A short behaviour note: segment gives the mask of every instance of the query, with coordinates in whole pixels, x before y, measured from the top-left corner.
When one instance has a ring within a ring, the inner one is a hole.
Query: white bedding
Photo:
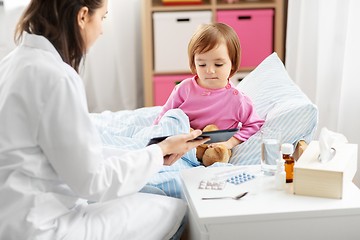
[[[100,114],[90,114],[91,117],[99,131],[104,146],[113,147],[128,150],[134,150],[144,148],[152,137],[172,135],[190,132],[188,117],[180,110],[174,109],[167,112],[161,120],[158,125],[151,125],[160,112],[161,107],[150,107],[148,108],[142,108],[135,110],[127,110],[116,112],[106,111]],[[179,170],[201,166],[196,157],[195,148],[186,154],[174,164],[171,166],[163,166],[162,170],[155,176],[151,180],[148,184],[159,188],[165,192],[169,196],[181,198],[181,182],[179,176]],[[230,164],[217,164],[214,166],[225,166]]]
[[[240,82],[237,88],[252,99],[254,106],[260,117],[265,119],[264,127],[273,127],[282,129],[282,143],[292,143],[295,147],[299,140],[304,140],[308,143],[314,139],[318,123],[318,112],[317,108],[300,89],[296,86],[287,73],[283,64],[275,52],[262,62],[259,66]],[[103,145],[128,150],[136,150],[144,147],[152,137],[164,136],[185,133],[189,132],[189,123],[188,118],[180,109],[174,109],[167,112],[158,125],[151,125],[161,111],[161,107],[151,107],[134,110],[127,110],[116,112],[107,111],[100,114],[90,114],[101,135]],[[166,166],[147,184],[160,188],[169,196],[181,198],[181,182],[179,176],[179,170],[188,168],[201,167],[196,157],[194,148],[172,166]],[[229,164],[217,163],[211,166],[242,165],[249,165],[260,164],[260,130],[243,143],[233,148]]]

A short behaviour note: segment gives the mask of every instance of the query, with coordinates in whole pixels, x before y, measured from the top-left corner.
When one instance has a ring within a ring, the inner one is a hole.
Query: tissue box
[[[350,143],[343,144],[336,149],[336,154],[331,160],[326,163],[321,163],[318,159],[320,152],[319,141],[312,141],[294,166],[294,176],[293,180],[294,194],[298,195],[302,195],[320,197],[340,199],[342,198],[344,189],[352,180],[357,170],[357,158],[358,144],[348,144]]]

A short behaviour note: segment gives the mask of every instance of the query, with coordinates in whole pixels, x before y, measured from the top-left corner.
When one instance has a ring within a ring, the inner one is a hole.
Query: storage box
[[[319,141],[312,141],[294,166],[294,176],[293,180],[294,194],[319,197],[334,198],[341,199],[343,195],[344,187],[351,182],[357,170],[357,160],[358,144],[344,144],[335,149],[336,151],[335,156],[329,162],[323,163],[319,162],[318,158],[320,153]]]
[[[212,15],[211,11],[186,11],[182,12],[157,12],[153,13],[154,37],[154,66],[155,72],[190,71],[188,60],[188,51],[187,53],[188,44],[193,34],[198,26],[203,23],[208,23],[212,21]]]
[[[232,27],[236,32],[239,38],[241,46],[241,62],[240,67],[256,67],[268,56],[273,52],[273,23],[274,9],[255,9],[253,10],[223,10],[217,11],[217,21],[224,23]]]
[[[158,76],[154,76],[153,81],[154,79],[154,105],[159,106],[161,106],[165,104],[168,98],[173,90],[174,87],[183,80],[194,77],[192,76],[194,75],[156,75]]]

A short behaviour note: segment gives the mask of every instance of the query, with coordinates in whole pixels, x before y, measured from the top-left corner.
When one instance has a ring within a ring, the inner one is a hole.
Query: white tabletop
[[[287,183],[285,190],[279,191],[275,189],[275,176],[265,176],[260,173],[260,165],[247,166],[247,172],[256,176],[253,180],[237,185],[227,183],[225,189],[221,190],[217,190],[199,189],[199,184],[201,180],[211,180],[216,172],[222,172],[237,167],[215,167],[184,169],[179,171],[184,185],[184,191],[189,205],[200,224],[225,223],[230,221],[243,222],[265,220],[274,220],[316,217],[325,217],[341,215],[360,215],[360,190],[353,183],[349,183],[348,187],[344,191],[343,199],[333,199],[294,195],[292,187],[292,183]],[[246,196],[239,200],[226,199],[224,200],[202,200],[203,197],[235,196],[244,192],[249,192]]]

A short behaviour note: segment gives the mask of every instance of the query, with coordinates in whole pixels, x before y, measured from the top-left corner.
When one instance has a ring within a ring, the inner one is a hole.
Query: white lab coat
[[[105,158],[99,135],[88,114],[84,87],[81,79],[74,69],[62,61],[60,55],[49,41],[41,36],[25,34],[23,44],[19,46],[0,63],[0,239],[61,239],[75,226],[89,232],[86,224],[80,227],[89,207],[93,208],[119,205],[118,219],[120,224],[134,225],[132,229],[147,223],[152,226],[153,219],[131,220],[131,209],[137,209],[134,205],[144,201],[146,210],[147,199],[152,199],[153,204],[164,204],[166,213],[173,208],[184,209],[185,204],[178,199],[137,193],[160,169],[163,164],[162,151],[156,144],[141,150],[128,153],[120,157],[114,156]],[[180,220],[168,220],[173,226],[162,227],[158,235],[152,235],[153,239],[161,239],[174,233],[174,226],[181,220],[185,209],[178,212],[174,211],[174,216],[180,213]],[[117,236],[126,239],[128,227],[119,227]],[[104,215],[103,219],[116,222],[111,215]],[[85,199],[101,203],[88,205]],[[131,233],[131,239],[137,239],[138,235]],[[101,236],[101,227],[95,232]],[[160,218],[166,215],[159,211]],[[102,240],[110,237],[102,235]],[[138,229],[146,232],[150,229]],[[124,209],[120,207],[130,205]],[[143,216],[148,215],[144,211]]]

